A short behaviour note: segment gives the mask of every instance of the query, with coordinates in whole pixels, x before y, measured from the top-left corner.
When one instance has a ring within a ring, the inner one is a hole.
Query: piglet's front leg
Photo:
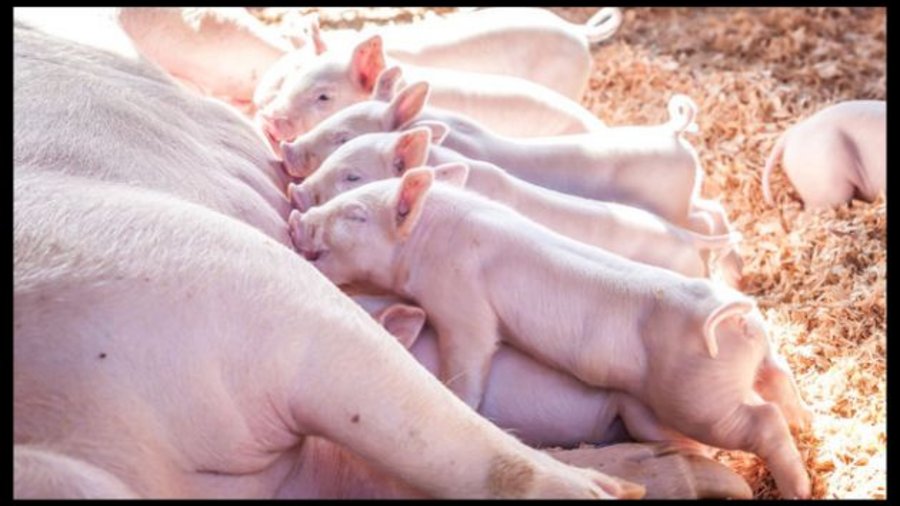
[[[440,378],[449,389],[468,405],[477,411],[483,399],[491,361],[499,343],[497,319],[490,307],[487,303],[470,302],[456,308],[451,316],[435,315],[433,323],[438,335],[438,345],[440,353]]]

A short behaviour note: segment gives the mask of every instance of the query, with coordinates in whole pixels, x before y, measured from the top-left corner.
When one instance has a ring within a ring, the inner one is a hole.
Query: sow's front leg
[[[376,468],[429,495],[440,497],[641,497],[644,488],[593,471],[568,466],[516,440],[465,406],[368,315],[289,248],[245,224],[201,206],[150,191],[66,177],[27,176],[17,168],[15,199],[16,350],[17,393],[41,388],[61,401],[36,407],[79,419],[68,427],[52,426],[58,439],[77,437],[90,462],[113,458],[105,467],[117,469],[139,495],[222,495],[221,487],[203,486],[209,478],[267,472],[273,458],[298,444],[304,435],[322,436],[346,447]],[[127,447],[134,438],[145,438],[155,459],[164,459],[178,490],[155,484],[134,451],[108,451],[110,440]],[[71,382],[51,376],[51,384],[28,380],[59,363],[93,377],[92,388],[75,393],[90,398],[94,408],[85,411],[72,401]],[[137,399],[151,415],[150,430],[122,439],[118,420],[136,424],[137,413],[123,419],[96,413],[113,409],[127,399]],[[22,408],[16,410],[17,438],[38,437],[26,432],[48,418]],[[101,349],[104,356],[86,355],[83,349]]]

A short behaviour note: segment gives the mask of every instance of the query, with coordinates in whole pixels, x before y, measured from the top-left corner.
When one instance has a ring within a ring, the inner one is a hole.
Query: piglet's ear
[[[470,167],[467,164],[458,162],[444,164],[434,167],[435,180],[448,183],[458,187],[464,187],[469,174]]]
[[[404,347],[408,349],[415,343],[426,321],[426,314],[421,308],[414,306],[403,304],[394,304],[381,311],[377,318],[379,322],[391,335],[395,336]]]
[[[359,44],[353,51],[350,68],[350,76],[352,81],[365,92],[370,93],[373,91],[378,75],[382,72],[385,66],[385,62],[381,36],[379,35],[373,35]]]
[[[393,168],[394,176],[398,176],[404,173],[407,169],[423,166],[427,157],[430,146],[431,131],[428,128],[420,127],[403,132],[397,140],[394,146]]]
[[[417,82],[402,89],[391,101],[385,112],[382,120],[384,128],[388,131],[399,130],[407,124],[412,121],[420,114],[426,103],[430,92],[430,86],[425,82]]]
[[[323,39],[320,27],[319,18],[317,14],[314,14],[309,26],[310,36],[315,48],[316,55],[320,55],[327,51],[327,45]]]
[[[395,97],[395,89],[402,77],[402,70],[397,66],[393,66],[386,69],[379,74],[371,99],[385,102],[389,102]]]
[[[438,121],[425,120],[416,122],[415,127],[428,127],[431,131],[431,142],[435,144],[441,144],[445,139],[449,132],[450,128],[448,124]]]
[[[397,235],[400,240],[407,239],[421,215],[428,191],[434,181],[434,173],[432,169],[425,167],[408,170],[402,177],[394,206],[395,227]]]

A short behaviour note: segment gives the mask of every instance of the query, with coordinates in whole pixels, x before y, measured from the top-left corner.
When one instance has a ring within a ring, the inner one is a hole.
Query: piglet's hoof
[[[622,443],[598,448],[582,448],[571,450],[547,450],[555,459],[576,466],[596,469],[606,474],[643,485],[646,489],[645,499],[710,499],[715,498],[752,499],[752,491],[743,478],[727,467],[715,461],[684,449],[662,443]]]

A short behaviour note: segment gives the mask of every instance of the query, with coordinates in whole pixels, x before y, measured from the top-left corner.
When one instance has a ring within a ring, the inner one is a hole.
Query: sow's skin
[[[405,24],[383,25],[372,31],[382,36],[386,55],[402,62],[419,66],[446,68],[472,72],[506,75],[526,79],[554,90],[576,101],[580,100],[587,85],[592,63],[590,45],[609,39],[619,29],[623,13],[617,8],[602,8],[584,24],[570,23],[545,8],[518,7],[514,8],[488,8]],[[348,50],[372,34],[349,30],[319,30],[318,16],[312,15],[306,21],[306,29],[290,35],[298,50],[286,55],[266,73],[257,90],[257,104],[262,107],[275,98],[286,78],[311,63],[312,58],[329,50]]]
[[[294,209],[289,219],[294,246],[336,284],[365,283],[410,299],[425,310],[439,335],[440,378],[471,407],[481,405],[489,364],[503,333],[505,342],[554,367],[568,372],[589,385],[622,390],[647,405],[662,424],[708,445],[754,452],[765,460],[783,497],[810,497],[810,481],[787,425],[809,426],[810,415],[799,396],[790,371],[769,345],[762,318],[749,298],[727,287],[634,262],[560,235],[495,202],[444,182],[433,184],[434,171],[426,167],[408,171],[402,178],[377,181],[346,192],[304,214]],[[461,187],[467,175],[462,164],[457,174],[445,174],[445,180]]]
[[[595,471],[569,466],[516,440],[469,409],[414,360],[398,342],[291,249],[287,233],[285,182],[261,137],[231,107],[190,93],[149,63],[49,35],[16,21],[14,28],[14,497],[419,497],[641,497],[643,488]]]
[[[676,461],[654,470],[660,461],[647,460],[639,462],[630,457],[635,467],[643,470],[639,475],[629,471],[626,476],[615,466],[603,468],[608,474],[626,477],[646,487],[646,498],[752,498],[752,493],[746,482],[729,468],[703,456],[706,449],[676,433],[661,426],[647,408],[630,396],[622,393],[588,386],[567,374],[547,366],[507,345],[500,345],[491,362],[484,399],[478,410],[482,415],[528,444],[543,447],[576,447],[583,443],[605,445],[629,440],[629,436],[646,441],[660,441],[660,445],[648,447],[664,452],[682,449],[672,455]],[[391,295],[357,295],[351,297],[394,336],[433,374],[438,374],[439,362],[437,338],[422,309]],[[694,473],[683,480],[672,479],[682,469],[694,469]],[[606,454],[602,464],[613,464],[619,461]]]
[[[499,132],[512,136],[542,136],[589,132],[604,129],[604,123],[579,103],[555,91],[525,79],[509,76],[412,65],[393,61],[385,55],[381,36],[375,34],[348,51],[329,51],[288,75],[278,90],[277,96],[262,105],[257,101],[259,124],[274,141],[291,140],[345,107],[370,98],[379,75],[388,66],[400,65],[411,80],[429,82],[434,90],[432,100],[435,105],[470,116]]]
[[[828,107],[791,127],[779,137],[763,168],[762,185],[765,200],[770,206],[774,203],[770,189],[769,180],[772,171],[780,161],[788,177],[807,208],[819,208],[837,206],[857,197],[871,203],[885,188],[886,174],[886,101],[863,100],[843,102]]]
[[[717,236],[702,235],[676,226],[645,210],[620,204],[580,198],[544,188],[513,177],[495,165],[466,158],[442,146],[432,144],[432,136],[439,144],[447,134],[448,127],[439,122],[401,132],[366,134],[351,140],[336,150],[317,170],[298,185],[289,185],[288,193],[294,206],[301,211],[328,201],[338,194],[371,181],[401,176],[405,171],[423,165],[438,166],[449,163],[464,163],[470,167],[466,188],[508,205],[528,217],[564,235],[632,259],[673,270],[691,277],[704,277],[710,274],[701,252],[726,250],[740,240],[739,233]],[[725,270],[731,283],[736,274]],[[718,267],[716,276],[724,270]]]
[[[185,87],[199,94],[213,96],[230,104],[247,114],[253,114],[252,96],[262,75],[293,47],[289,41],[241,8],[162,8],[158,7],[100,8],[17,8],[15,17],[63,36],[75,37],[82,43],[136,59],[138,55],[158,65]],[[172,51],[173,43],[178,43],[178,51]]]

